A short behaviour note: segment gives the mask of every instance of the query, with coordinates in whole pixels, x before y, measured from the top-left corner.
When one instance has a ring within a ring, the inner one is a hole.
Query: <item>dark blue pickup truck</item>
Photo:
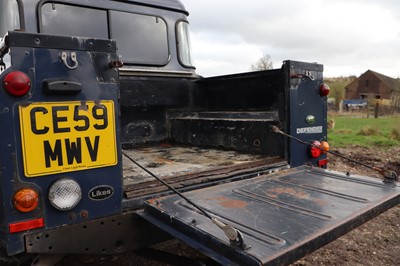
[[[116,254],[145,247],[174,237],[180,239],[222,265],[280,265],[290,263],[333,240],[400,202],[400,191],[393,173],[386,175],[385,182],[369,177],[348,175],[327,170],[327,95],[330,89],[323,81],[323,65],[287,60],[277,69],[205,78],[196,74],[191,55],[189,33],[188,13],[178,0],[56,0],[1,0],[0,5],[0,131],[0,237],[3,261],[17,264],[31,255],[44,254]]]

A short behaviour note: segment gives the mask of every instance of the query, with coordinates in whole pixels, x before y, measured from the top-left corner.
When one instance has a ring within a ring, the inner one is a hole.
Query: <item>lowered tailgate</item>
[[[210,214],[225,223],[231,225],[242,233],[245,246],[244,249],[231,243],[223,232],[207,218],[177,195],[169,196],[147,202],[141,215],[150,222],[224,265],[263,265],[288,264],[328,243],[390,208],[400,203],[400,187],[392,184],[385,184],[377,179],[358,176],[350,176],[317,168],[311,168],[303,166],[282,171],[274,174],[264,175],[255,178],[184,193],[186,196],[206,210]]]

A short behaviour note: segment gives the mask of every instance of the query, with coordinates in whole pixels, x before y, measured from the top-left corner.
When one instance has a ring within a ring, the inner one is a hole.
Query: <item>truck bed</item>
[[[281,69],[254,72],[210,78],[186,77],[173,77],[159,76],[144,78],[133,75],[124,75],[120,77],[121,107],[121,142],[126,154],[149,170],[181,191],[186,191],[216,184],[230,179],[247,178],[278,167],[287,165],[286,140],[268,129],[271,125],[285,127],[285,93]],[[152,198],[169,193],[166,187],[143,171],[127,158],[123,158],[123,172],[124,206],[129,208],[142,207],[145,199]]]
[[[184,189],[195,186],[204,185],[224,179],[248,174],[274,168],[278,166],[287,165],[282,157],[273,157],[257,154],[252,154],[223,149],[207,148],[185,145],[176,145],[169,143],[156,143],[158,144],[145,145],[124,150],[127,155],[140,164],[175,187]],[[124,199],[141,198],[169,190],[159,182],[138,167],[125,156],[123,157],[123,171]]]

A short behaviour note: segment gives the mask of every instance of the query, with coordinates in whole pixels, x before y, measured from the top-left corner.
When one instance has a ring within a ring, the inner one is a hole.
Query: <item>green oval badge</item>
[[[306,118],[306,123],[309,124],[314,124],[316,120],[315,116],[311,115],[308,115]]]

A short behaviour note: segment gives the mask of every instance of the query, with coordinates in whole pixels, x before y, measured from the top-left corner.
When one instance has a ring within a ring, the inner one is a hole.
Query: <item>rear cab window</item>
[[[110,10],[98,9],[59,3],[49,3],[42,4],[40,11],[40,31],[43,33],[74,36],[116,39],[118,47],[118,52],[121,56],[121,60],[128,64],[162,66],[167,64],[170,57],[170,53],[168,45],[168,39],[167,24],[161,17],[144,14],[139,14]]]
[[[109,39],[107,24],[107,12],[103,10],[82,7],[55,3],[44,3],[41,8],[41,30],[43,33],[59,35],[87,37]]]
[[[194,66],[192,56],[191,45],[189,31],[189,23],[186,21],[179,21],[177,24],[176,28],[178,56],[178,58],[180,62],[183,66],[189,67],[193,67]]]
[[[119,52],[122,56],[122,61],[129,63],[157,65],[166,65],[169,60],[169,51],[167,33],[167,26],[164,20],[159,17],[131,13],[127,13],[115,11],[110,11],[111,37],[116,40],[119,48]]]
[[[20,23],[19,6],[17,0],[3,0],[1,1],[0,2],[0,38],[4,37],[5,34],[10,30],[16,30],[20,29]]]

